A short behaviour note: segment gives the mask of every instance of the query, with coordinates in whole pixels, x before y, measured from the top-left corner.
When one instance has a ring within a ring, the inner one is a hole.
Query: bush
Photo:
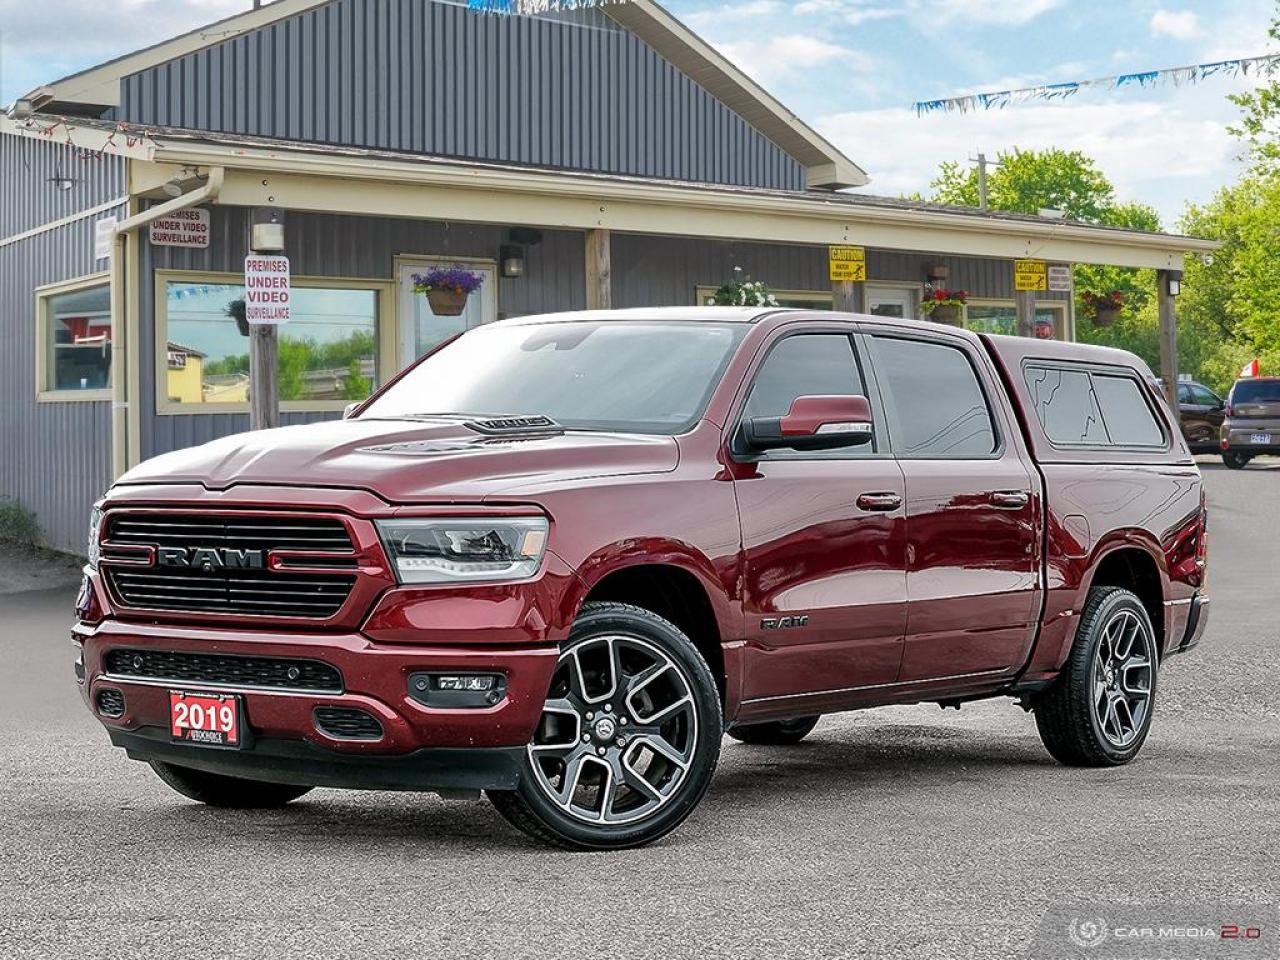
[[[15,501],[0,496],[0,540],[30,546],[37,545],[41,539],[41,531],[34,514]]]

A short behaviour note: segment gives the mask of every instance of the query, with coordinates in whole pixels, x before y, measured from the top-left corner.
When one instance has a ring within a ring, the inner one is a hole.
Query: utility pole
[[[291,284],[289,260],[282,255],[284,248],[284,228],[279,211],[267,211],[268,221],[254,223],[251,228],[250,253],[245,262],[245,301],[250,340],[249,384],[250,430],[271,429],[280,426],[280,409],[278,363],[278,324],[288,322],[290,314]]]
[[[979,204],[979,208],[983,210],[987,210],[989,206],[987,171],[988,162],[984,153],[979,152],[976,158],[978,182]]]

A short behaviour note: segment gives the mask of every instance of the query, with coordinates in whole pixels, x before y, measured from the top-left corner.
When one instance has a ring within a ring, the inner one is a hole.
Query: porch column
[[[1036,291],[1017,291],[1015,295],[1016,311],[1016,330],[1017,336],[1035,338],[1035,311]]]
[[[837,312],[864,313],[866,308],[865,283],[860,281],[832,281],[832,288],[833,300],[832,309]]]
[[[586,308],[590,310],[603,310],[612,308],[611,281],[611,247],[609,229],[587,229],[586,236]]]
[[[1176,416],[1179,408],[1177,399],[1178,361],[1175,300],[1182,276],[1182,271],[1158,270],[1157,275],[1157,294],[1159,325],[1160,372],[1166,398],[1170,408]]]

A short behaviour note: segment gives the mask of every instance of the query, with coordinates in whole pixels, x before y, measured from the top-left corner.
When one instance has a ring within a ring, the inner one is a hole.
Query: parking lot
[[[1240,473],[1203,458],[1210,505],[1212,618],[1204,644],[1163,671],[1154,730],[1138,762],[1118,770],[1072,770],[1054,764],[1040,745],[1031,719],[1006,700],[967,706],[959,713],[925,705],[830,717],[798,748],[758,748],[728,742],[711,794],[685,826],[655,847],[619,854],[566,854],[534,846],[482,802],[445,803],[432,796],[318,790],[283,811],[251,814],[204,809],[180,799],[143,767],[112,748],[78,699],[66,633],[75,586],[56,568],[21,592],[0,593],[0,647],[5,665],[0,702],[0,951],[6,957],[628,957],[1001,957],[1022,953],[1047,906],[1067,897],[1127,902],[1274,902],[1280,899],[1280,725],[1276,582],[1280,561],[1280,461],[1258,461]]]

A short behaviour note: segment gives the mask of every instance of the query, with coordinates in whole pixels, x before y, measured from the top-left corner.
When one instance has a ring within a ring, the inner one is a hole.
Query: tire
[[[150,765],[159,778],[178,793],[194,801],[215,807],[234,809],[271,809],[281,807],[309,792],[313,787],[264,782],[221,775],[159,761],[150,761]]]
[[[1154,632],[1147,611],[1134,593],[1120,587],[1097,587],[1090,590],[1071,653],[1057,681],[1035,702],[1034,709],[1039,734],[1048,751],[1064,765],[1087,767],[1106,767],[1126,764],[1138,754],[1150,730],[1156,697],[1159,655]]]
[[[773,746],[793,745],[802,741],[817,726],[820,716],[812,716],[780,721],[766,722],[738,725],[730,728],[727,732],[729,736],[743,743],[752,745]]]
[[[1223,451],[1222,456],[1224,464],[1230,469],[1236,470],[1243,469],[1249,462],[1252,458],[1248,455],[1237,451]]]
[[[633,848],[651,843],[675,829],[696,807],[708,788],[718,760],[723,727],[718,687],[706,662],[689,638],[671,623],[645,609],[621,603],[585,604],[562,648],[541,721],[523,757],[520,783],[515,791],[488,791],[488,797],[503,817],[530,836],[548,844],[579,851]]]

